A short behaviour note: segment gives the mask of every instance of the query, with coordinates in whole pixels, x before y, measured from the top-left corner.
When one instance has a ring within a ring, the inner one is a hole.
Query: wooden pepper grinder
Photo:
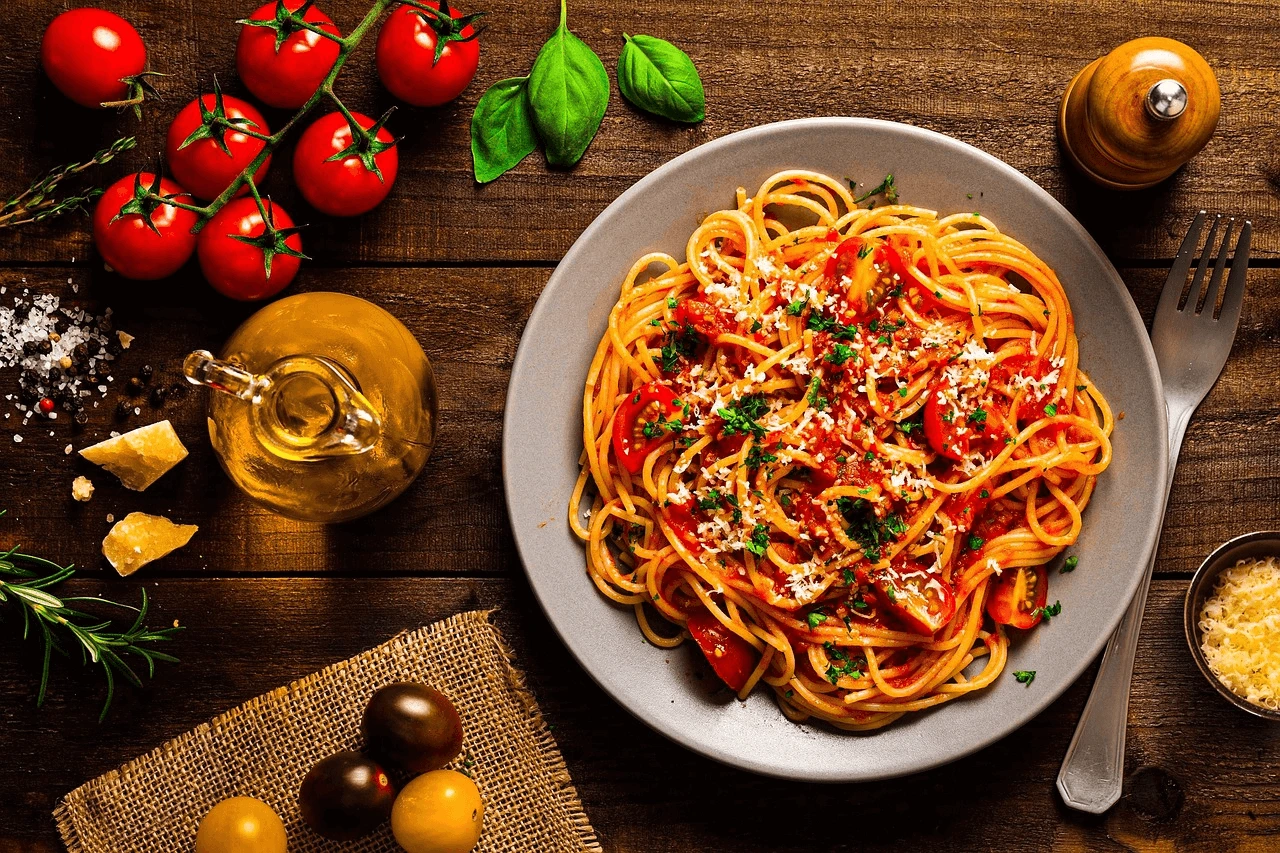
[[[1064,148],[1076,166],[1093,180],[1112,189],[1142,189],[1163,181],[1204,147],[1214,132],[1220,111],[1220,90],[1214,74],[1199,52],[1178,41],[1157,36],[1130,40],[1084,68],[1067,86],[1059,113],[1059,133]]]

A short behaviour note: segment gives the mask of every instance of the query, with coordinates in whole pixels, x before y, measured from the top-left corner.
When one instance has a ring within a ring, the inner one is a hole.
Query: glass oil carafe
[[[421,346],[404,325],[383,309],[361,299],[339,293],[317,292],[294,295],[266,306],[246,320],[230,337],[220,359],[203,350],[189,354],[183,369],[190,382],[211,387],[207,422],[212,445],[224,470],[247,495],[282,515],[303,521],[334,522],[352,519],[376,510],[402,493],[422,470],[433,446],[437,414],[436,388],[432,368]]]

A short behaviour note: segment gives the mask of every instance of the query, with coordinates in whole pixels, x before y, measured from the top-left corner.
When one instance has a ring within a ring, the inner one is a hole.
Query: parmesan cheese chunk
[[[128,576],[147,564],[161,558],[187,544],[199,528],[195,525],[179,525],[162,516],[155,516],[133,511],[114,525],[103,541],[103,554],[121,576]]]
[[[1250,703],[1273,710],[1280,710],[1280,565],[1274,556],[1261,560],[1243,560],[1220,574],[1213,592],[1205,601],[1200,612],[1201,650],[1211,670],[1228,689]]]
[[[116,475],[125,487],[137,491],[143,491],[189,454],[167,419],[109,439],[81,450],[82,457]]]
[[[92,482],[87,478],[83,476],[77,476],[72,483],[72,495],[73,499],[79,502],[87,502],[92,498],[95,488]]]

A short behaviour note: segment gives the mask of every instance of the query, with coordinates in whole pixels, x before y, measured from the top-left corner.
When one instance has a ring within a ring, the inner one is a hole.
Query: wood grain
[[[138,400],[144,413],[121,424],[113,416],[121,385],[147,361],[170,382],[177,381],[182,357],[194,347],[216,349],[250,309],[215,297],[192,270],[160,285],[120,287],[108,274],[77,269],[0,268],[0,285],[15,293],[25,277],[27,285],[114,310],[120,327],[139,337],[134,347],[123,355],[112,391],[83,433],[64,420],[53,424],[53,434],[0,419],[0,485],[11,517],[0,523],[0,541],[39,542],[45,550],[97,572],[103,568],[97,544],[110,526],[104,517],[135,510],[171,513],[175,520],[202,526],[192,545],[146,571],[150,574],[374,572],[444,573],[513,571],[518,565],[507,528],[500,474],[501,411],[519,334],[549,272],[539,268],[306,268],[297,287],[363,294],[397,314],[423,343],[435,367],[442,395],[439,444],[421,479],[402,498],[366,519],[325,529],[277,517],[242,498],[217,467],[205,436],[202,391],[159,411]],[[1280,269],[1254,269],[1250,274],[1247,301],[1231,362],[1191,423],[1176,476],[1159,562],[1159,571],[1189,574],[1216,545],[1241,532],[1280,527]],[[109,474],[63,451],[68,441],[78,449],[117,430],[161,418],[170,417],[193,456],[142,495],[125,491]],[[1166,275],[1161,269],[1133,268],[1121,272],[1148,323]],[[69,483],[79,473],[90,477],[100,489],[89,505],[72,502]],[[12,371],[3,371],[0,397],[17,389]],[[25,435],[20,448],[11,441],[14,432]]]
[[[537,153],[506,177],[480,188],[471,179],[468,132],[471,113],[484,87],[499,79],[526,73],[556,19],[553,2],[531,6],[500,0],[487,6],[489,13],[478,79],[456,103],[433,110],[401,109],[390,126],[404,138],[399,183],[386,204],[357,222],[331,220],[310,211],[289,184],[289,145],[276,162],[266,188],[295,218],[313,223],[308,245],[326,262],[547,261],[558,259],[591,219],[633,182],[681,152],[727,133],[775,120],[824,115],[854,115],[902,121],[946,133],[1006,160],[1065,202],[1115,258],[1167,258],[1173,255],[1184,225],[1199,208],[1251,216],[1258,229],[1254,246],[1259,257],[1280,257],[1280,133],[1272,112],[1280,97],[1280,54],[1257,28],[1277,26],[1255,1],[1176,4],[1160,15],[1148,4],[1098,0],[1085,12],[1071,2],[946,2],[926,4],[885,4],[852,20],[846,5],[819,0],[769,5],[716,2],[711,15],[703,4],[661,6],[597,0],[571,3],[570,25],[598,52],[612,75],[624,32],[648,32],[677,40],[698,63],[707,91],[708,119],[692,129],[641,116],[614,92],[603,126],[582,162],[572,172],[548,171]],[[135,23],[150,47],[153,66],[175,75],[162,81],[166,97],[140,126],[130,117],[73,108],[36,72],[39,33],[53,12],[46,0],[15,0],[0,36],[0,108],[13,119],[0,128],[0,150],[9,183],[80,155],[124,132],[139,134],[139,150],[104,171],[111,177],[155,161],[169,118],[217,74],[228,92],[244,93],[234,75],[235,20],[255,3],[195,2],[176,15],[171,5],[125,0],[113,5]],[[1187,41],[1204,55],[1219,76],[1224,109],[1217,133],[1206,149],[1168,182],[1130,195],[1097,189],[1069,170],[1056,142],[1055,116],[1064,86],[1081,67],[1124,40],[1154,32]],[[28,230],[0,245],[0,260],[59,261],[90,256],[83,220],[68,234],[64,226]],[[368,42],[353,57],[338,86],[351,107],[376,115],[392,103],[377,84]],[[369,6],[350,0],[326,4],[345,31]],[[268,110],[268,120],[279,124],[287,114]]]
[[[58,795],[247,699],[413,628],[463,609],[499,606],[497,619],[526,671],[607,850],[640,853],[684,853],[691,850],[846,851],[914,850],[941,844],[952,850],[1218,850],[1223,837],[1264,850],[1280,836],[1280,783],[1271,758],[1280,742],[1280,730],[1226,705],[1193,669],[1181,631],[1182,583],[1163,580],[1153,589],[1134,681],[1126,799],[1103,820],[1063,810],[1052,793],[1052,781],[1092,679],[1088,674],[1037,720],[992,747],[935,772],[872,785],[783,784],[724,767],[685,751],[643,726],[605,696],[579,669],[527,601],[530,590],[519,579],[167,579],[155,591],[157,625],[178,618],[187,628],[172,645],[184,662],[162,668],[144,693],[125,689],[106,724],[95,723],[101,685],[60,660],[47,707],[35,709],[32,658],[12,642],[0,649],[0,707],[8,772],[0,775],[0,850],[57,850],[50,813]],[[75,582],[80,594],[134,595],[137,583]],[[672,662],[703,666],[677,649]],[[1231,754],[1231,773],[1220,772],[1223,750]]]

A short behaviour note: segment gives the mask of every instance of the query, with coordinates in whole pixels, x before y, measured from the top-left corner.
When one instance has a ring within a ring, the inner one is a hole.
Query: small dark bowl
[[[1198,624],[1200,611],[1206,598],[1212,593],[1220,572],[1236,565],[1240,560],[1261,559],[1271,556],[1280,557],[1280,532],[1264,531],[1246,534],[1229,540],[1210,554],[1195,573],[1186,594],[1184,609],[1184,625],[1186,637],[1194,661],[1207,680],[1228,702],[1249,713],[1268,720],[1280,722],[1280,713],[1251,703],[1235,694],[1217,678],[1205,660],[1200,644],[1201,634]]]

